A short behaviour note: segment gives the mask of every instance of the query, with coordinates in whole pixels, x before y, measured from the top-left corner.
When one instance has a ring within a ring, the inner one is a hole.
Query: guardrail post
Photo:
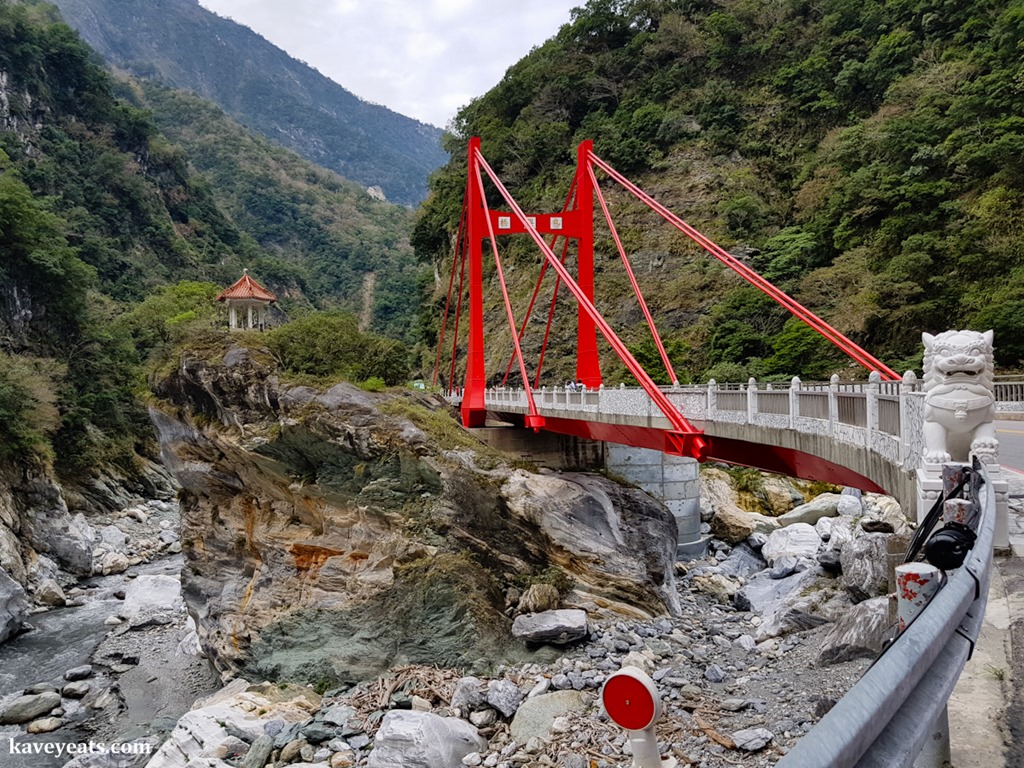
[[[871,371],[869,375],[868,384],[866,390],[866,420],[865,445],[869,450],[872,446],[872,433],[880,428],[879,421],[879,409],[878,402],[880,386],[880,374],[876,371]]]
[[[708,381],[707,388],[707,419],[714,422],[714,414],[717,409],[717,381],[713,378]]]
[[[838,392],[840,380],[838,374],[833,374],[830,379],[828,396],[829,398],[829,417],[830,435],[834,435],[839,418],[838,411]]]
[[[794,376],[791,380],[789,392],[789,425],[791,429],[796,429],[796,421],[799,416],[799,391],[801,384],[800,377]]]
[[[747,383],[747,420],[750,425],[754,423],[757,410],[757,398],[758,394],[756,378],[750,377]]]

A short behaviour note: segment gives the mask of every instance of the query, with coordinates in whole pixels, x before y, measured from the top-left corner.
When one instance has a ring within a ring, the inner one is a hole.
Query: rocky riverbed
[[[0,763],[5,768],[48,768],[67,763],[66,745],[121,742],[144,736],[153,750],[200,695],[216,689],[220,682],[201,653],[192,624],[184,610],[180,582],[182,559],[176,531],[179,518],[175,501],[139,501],[122,510],[94,515],[91,524],[79,526],[89,531],[94,575],[74,581],[55,567],[52,571],[54,586],[50,605],[38,605],[19,634],[0,647]],[[45,592],[35,589],[37,602]],[[50,752],[37,751],[49,744]]]
[[[560,607],[557,592],[539,585],[511,598],[509,611],[530,610],[518,616],[513,631],[524,639],[539,622],[548,632],[547,657],[468,675],[456,669],[406,665],[363,683],[319,693],[312,687],[237,679],[186,715],[148,766],[155,768],[281,767],[455,768],[459,766],[603,768],[631,765],[625,733],[607,719],[598,697],[606,677],[627,665],[652,675],[665,706],[657,731],[662,753],[702,768],[773,765],[855,683],[887,637],[889,626],[885,557],[869,576],[842,552],[874,552],[896,509],[887,497],[824,494],[771,523],[751,518],[772,531],[754,531],[734,544],[714,538],[709,557],[675,567],[679,614],[644,620],[608,620]]]

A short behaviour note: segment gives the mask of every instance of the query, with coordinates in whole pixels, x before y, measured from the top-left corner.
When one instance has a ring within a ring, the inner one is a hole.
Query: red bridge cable
[[[662,217],[701,246],[713,256],[761,290],[828,339],[848,355],[869,370],[878,371],[883,378],[896,381],[901,378],[896,372],[874,357],[774,286],[754,271],[747,267],[659,203],[597,156],[591,153],[589,157],[591,161]]]
[[[672,367],[650,311],[642,293],[616,228],[611,217],[606,201],[602,193],[592,166],[588,163],[586,169],[611,232],[619,254],[648,325],[666,371],[670,380],[674,385],[678,385],[678,378]]]
[[[488,235],[496,266],[496,271],[501,289],[510,331],[512,335],[515,354],[519,362],[520,371],[528,402],[529,415],[536,419],[539,415],[537,411],[529,381],[518,337],[516,333],[516,325],[498,251],[496,238],[487,203],[483,179],[477,167],[474,174],[479,190],[480,198],[486,218]],[[483,162],[482,156],[477,152],[478,161]],[[535,235],[535,231],[527,223],[527,227]]]
[[[468,239],[464,238],[462,243],[460,269],[459,285],[455,324],[454,323],[450,371],[449,386],[454,390],[455,386],[456,356],[459,330],[464,293],[465,274],[467,261]]]
[[[452,264],[441,329],[437,344],[437,351],[432,379],[432,385],[436,385],[438,376],[441,353],[444,345],[444,340],[449,312],[456,268],[459,258],[463,237],[463,231],[466,220],[467,204],[466,196],[464,195],[456,243],[453,253]]]
[[[521,342],[540,291],[548,266],[546,260],[542,265],[534,291],[519,331],[519,338]],[[575,176],[562,209],[563,214],[568,210],[574,196],[576,188],[576,181]],[[506,385],[515,359],[513,354],[509,361],[502,382],[502,386]],[[560,235],[553,235],[549,246],[553,249]],[[568,237],[563,247],[563,264],[568,244]]]
[[[587,314],[594,322],[616,353],[670,422],[676,432],[693,436],[693,451],[696,456],[706,456],[708,445],[701,432],[697,431],[670,402],[636,360],[576,282],[536,231],[526,220],[526,216],[478,150],[475,157],[531,237]]]
[[[541,348],[534,383],[535,390],[539,385],[540,379],[551,330],[557,302],[558,294],[561,284],[561,277],[556,275],[551,303],[546,324],[544,337]],[[560,263],[564,266],[568,251],[569,241],[567,238],[563,245]],[[545,267],[548,262],[545,259]]]
[[[594,161],[642,201],[720,261],[750,282],[820,333],[856,361],[870,370],[879,369],[895,375],[881,363],[801,305],[730,255],[706,237],[677,217],[648,195],[612,169],[605,163],[595,156]]]

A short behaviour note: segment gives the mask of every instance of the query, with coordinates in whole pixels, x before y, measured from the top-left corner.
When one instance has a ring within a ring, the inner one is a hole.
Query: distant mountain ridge
[[[380,186],[390,202],[414,206],[426,197],[428,175],[448,159],[440,144],[441,130],[363,100],[245,27],[203,8],[196,0],[165,0],[141,3],[134,0],[55,0],[66,21],[110,63],[134,75],[192,91],[221,105],[229,115],[283,146],[366,187]]]

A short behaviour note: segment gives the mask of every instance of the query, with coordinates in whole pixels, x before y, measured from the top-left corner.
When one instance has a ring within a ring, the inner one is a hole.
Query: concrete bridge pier
[[[621,477],[664,502],[675,518],[678,526],[677,560],[689,560],[702,556],[706,552],[708,537],[701,537],[699,465],[695,459],[669,455],[658,451],[608,443],[605,447],[605,465],[607,470]]]

